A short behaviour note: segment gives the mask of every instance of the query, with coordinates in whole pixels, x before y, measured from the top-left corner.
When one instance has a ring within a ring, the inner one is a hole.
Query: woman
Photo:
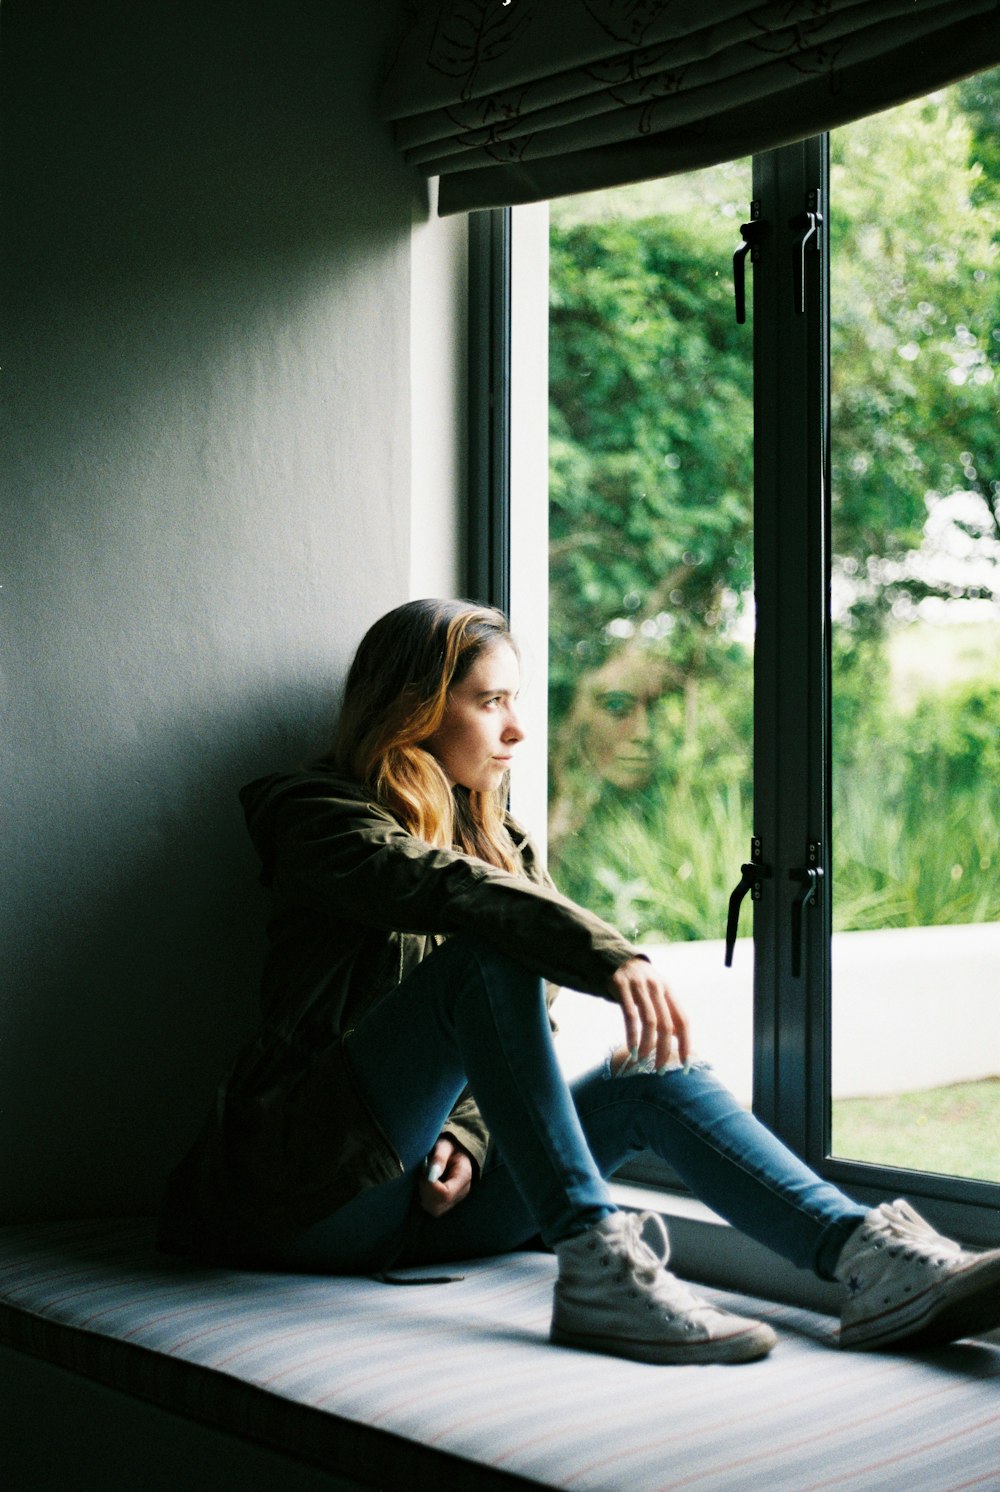
[[[350,669],[336,739],[328,758],[314,769],[254,782],[240,796],[274,901],[260,1034],[235,1062],[197,1144],[170,1178],[161,1221],[161,1246],[220,1260],[334,1272],[362,1271],[503,1252],[539,1234],[559,1259],[551,1337],[560,1343],[656,1362],[741,1361],[763,1356],[776,1341],[770,1327],[717,1310],[669,1273],[662,1222],[617,1211],[604,1178],[643,1147],[656,1151],[715,1210],[792,1261],[846,1285],[841,1343],[859,1347],[940,1342],[1000,1324],[1000,1250],[976,1256],[934,1233],[904,1202],[866,1211],[810,1171],[737,1103],[693,1055],[684,1014],[651,963],[611,927],[557,894],[525,833],[504,810],[509,765],[524,736],[517,712],[518,655],[502,614],[470,603],[426,600],[402,605],[373,625]],[[568,1090],[554,1057],[545,981],[613,1000],[622,1010],[625,1046]]]

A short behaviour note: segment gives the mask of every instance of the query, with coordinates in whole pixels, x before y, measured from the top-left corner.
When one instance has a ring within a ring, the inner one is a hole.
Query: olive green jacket
[[[470,931],[555,984],[602,996],[615,969],[638,952],[610,926],[560,895],[544,871],[529,836],[512,818],[507,823],[523,872],[514,875],[458,851],[431,848],[406,830],[357,783],[321,768],[251,782],[240,795],[273,903],[263,984],[263,1022],[258,1035],[240,1054],[219,1088],[212,1113],[194,1146],[169,1179],[161,1220],[161,1246],[204,1253],[265,1253],[339,1207],[363,1189],[401,1175],[403,1165],[354,1085],[341,1040],[373,1004],[402,980],[449,933]],[[472,1095],[463,1094],[444,1126],[482,1166],[489,1138]]]

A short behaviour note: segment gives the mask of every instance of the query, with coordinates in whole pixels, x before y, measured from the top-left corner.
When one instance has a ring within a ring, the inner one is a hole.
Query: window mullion
[[[468,396],[469,492],[467,550],[467,595],[509,613],[510,605],[511,293],[511,209],[472,212],[469,219],[469,389]]]
[[[825,1143],[825,1014],[829,985],[829,936],[826,677],[825,666],[827,604],[825,490],[827,438],[827,256],[821,252],[825,224],[819,222],[803,256],[798,245],[810,226],[809,211],[821,213],[826,188],[826,140],[821,136],[754,158],[754,194],[767,227],[754,278],[755,390],[755,586],[757,614],[755,657],[755,827],[770,874],[755,914],[755,1109],[796,1150],[816,1160]],[[807,888],[806,873],[811,867],[824,872],[816,902],[803,910],[802,967],[796,974],[793,952],[794,905]],[[804,260],[805,274],[801,309],[798,273]]]

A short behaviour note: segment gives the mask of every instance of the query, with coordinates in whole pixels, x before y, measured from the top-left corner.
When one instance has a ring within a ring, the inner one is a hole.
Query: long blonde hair
[[[462,681],[481,654],[503,641],[517,651],[505,617],[500,611],[463,600],[422,599],[403,604],[379,619],[363,637],[349,671],[337,730],[327,760],[334,768],[358,780],[414,834],[432,846],[459,849],[509,871],[518,867],[504,821],[506,782],[496,792],[480,792],[452,786],[435,757],[421,745],[442,725],[450,689]]]

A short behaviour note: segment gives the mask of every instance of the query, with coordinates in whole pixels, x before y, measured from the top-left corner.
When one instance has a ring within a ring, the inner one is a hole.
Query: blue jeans
[[[360,1089],[403,1162],[404,1176],[363,1193],[300,1236],[279,1261],[293,1267],[340,1273],[493,1254],[514,1249],[539,1233],[550,1247],[590,1227],[615,1209],[604,1177],[646,1148],[666,1160],[696,1196],[742,1231],[795,1263],[829,1279],[844,1242],[867,1212],[813,1172],[740,1105],[704,1064],[662,1074],[612,1078],[607,1062],[568,1087],[556,1061],[541,979],[474,937],[451,938],[361,1020],[347,1039],[347,1052]],[[415,1193],[421,1167],[466,1083],[473,1093],[493,1138],[487,1165],[467,1198],[436,1220],[416,1208]]]

